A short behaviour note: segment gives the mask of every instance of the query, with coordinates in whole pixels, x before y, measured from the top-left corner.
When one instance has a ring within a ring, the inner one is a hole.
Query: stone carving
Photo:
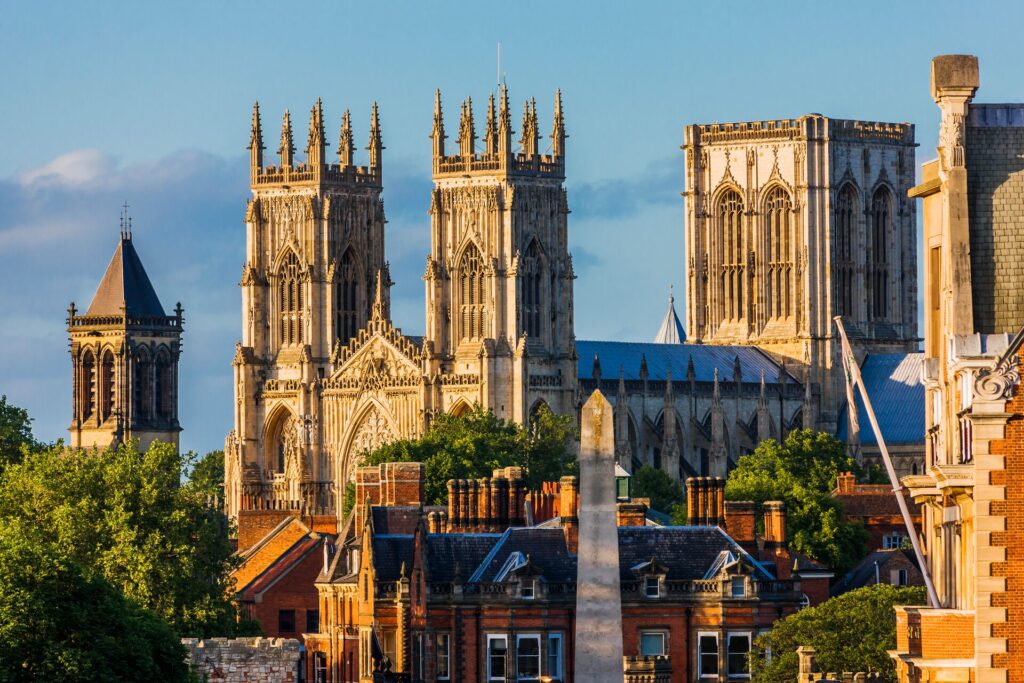
[[[377,407],[372,407],[366,414],[362,422],[356,431],[353,439],[351,452],[359,455],[370,452],[387,443],[393,441],[396,437],[387,420]]]
[[[976,399],[993,401],[1009,399],[1020,381],[1018,351],[1022,341],[1024,341],[1024,335],[1018,334],[1005,353],[991,370],[982,370],[974,381],[974,395]]]
[[[946,169],[964,167],[964,115],[959,113],[952,113],[943,117],[939,139],[939,146],[943,151],[943,159]]]

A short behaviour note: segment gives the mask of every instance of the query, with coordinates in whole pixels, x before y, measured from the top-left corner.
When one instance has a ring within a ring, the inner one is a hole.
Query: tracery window
[[[108,419],[112,413],[113,409],[114,391],[114,357],[112,351],[108,350],[103,355],[102,359],[100,377],[100,420],[104,421]]]
[[[155,372],[155,398],[158,417],[162,420],[171,420],[174,416],[174,395],[173,366],[167,351],[161,351],[157,357]]]
[[[782,187],[776,187],[767,195],[764,211],[766,246],[766,310],[768,318],[786,318],[792,314],[792,287],[791,283],[793,264],[791,241],[792,237],[791,223],[792,205],[789,195]]]
[[[136,417],[143,420],[150,420],[153,416],[153,387],[152,374],[153,366],[147,353],[144,348],[139,351],[135,361],[133,383],[134,412]]]
[[[281,265],[278,275],[281,345],[288,345],[301,344],[303,340],[303,285],[301,279],[301,266],[295,253],[291,251]]]
[[[856,220],[857,194],[852,185],[846,184],[839,193],[836,211],[836,245],[835,249],[836,311],[839,315],[853,316],[855,261],[854,243]]]
[[[342,258],[335,280],[335,320],[337,337],[343,345],[358,333],[359,325],[357,310],[358,277],[356,261],[351,249],[348,249]]]
[[[721,290],[723,306],[723,317],[728,320],[737,320],[744,317],[744,296],[746,263],[742,221],[743,213],[743,202],[738,192],[729,189],[720,199],[716,211],[719,227],[719,233],[722,237],[722,255]]]
[[[459,273],[459,282],[461,298],[461,338],[466,339],[479,339],[484,337],[486,310],[485,301],[484,266],[479,250],[471,244],[464,253],[460,262]]]
[[[81,367],[81,381],[80,390],[81,410],[82,420],[87,419],[91,417],[94,411],[95,399],[96,364],[94,354],[90,351],[86,351],[83,356]]]
[[[530,244],[521,262],[522,284],[522,305],[523,327],[529,337],[541,337],[541,276],[542,264],[540,250],[535,239]]]
[[[872,198],[871,217],[871,252],[870,281],[871,292],[869,300],[871,304],[870,318],[874,320],[884,320],[888,318],[889,280],[889,235],[891,234],[892,202],[889,191],[883,187],[877,190]]]

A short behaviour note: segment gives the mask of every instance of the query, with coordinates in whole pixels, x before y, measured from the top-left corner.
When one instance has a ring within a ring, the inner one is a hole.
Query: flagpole
[[[862,380],[859,366],[853,354],[840,315],[834,318],[841,337],[844,365],[847,369],[847,383],[851,382],[857,386],[865,406],[869,421],[873,429],[894,493],[918,563],[924,579],[930,603],[933,608],[940,607],[938,597],[922,552],[916,529],[913,523],[904,495],[904,489],[897,476],[865,386]],[[856,405],[850,405],[847,410],[857,410]]]

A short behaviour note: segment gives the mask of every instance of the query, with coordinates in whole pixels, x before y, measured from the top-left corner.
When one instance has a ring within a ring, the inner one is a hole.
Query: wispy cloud
[[[575,218],[623,218],[635,215],[647,207],[672,204],[681,202],[680,193],[682,189],[682,159],[673,157],[661,159],[650,164],[638,175],[625,178],[617,178],[596,182],[577,184],[568,183],[570,204]]]

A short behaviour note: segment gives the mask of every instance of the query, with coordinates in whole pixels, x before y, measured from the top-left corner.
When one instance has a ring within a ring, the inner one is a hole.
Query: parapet
[[[236,639],[220,638],[203,639],[185,638],[181,641],[187,651],[187,662],[200,680],[216,680],[225,683],[288,683],[300,680],[298,676],[301,655],[300,642],[295,639],[253,637]]]

